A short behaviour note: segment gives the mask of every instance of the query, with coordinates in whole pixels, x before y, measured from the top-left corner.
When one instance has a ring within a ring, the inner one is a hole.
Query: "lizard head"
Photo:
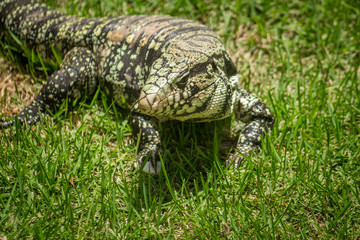
[[[183,46],[177,46],[167,50],[162,56],[155,61],[151,67],[149,72],[149,76],[140,94],[138,105],[139,110],[143,113],[157,118],[160,120],[177,120],[184,121],[190,119],[196,121],[203,121],[222,118],[230,111],[229,107],[232,96],[229,80],[229,70],[236,73],[235,67],[224,50],[220,49],[202,49],[202,51],[187,51],[182,49],[190,49]]]

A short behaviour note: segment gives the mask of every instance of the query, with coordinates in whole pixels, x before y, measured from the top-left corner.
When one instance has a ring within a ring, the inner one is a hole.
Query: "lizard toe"
[[[227,167],[231,165],[232,164],[234,164],[234,168],[238,169],[243,161],[245,160],[244,156],[243,156],[237,152],[233,154],[227,159],[226,164]]]

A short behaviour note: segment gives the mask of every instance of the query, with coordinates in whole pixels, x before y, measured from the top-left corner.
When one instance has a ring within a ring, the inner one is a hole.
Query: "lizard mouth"
[[[157,114],[161,112],[165,115],[167,115],[181,106],[180,101],[183,105],[188,95],[186,92],[185,94],[173,93],[169,95],[163,97],[157,93],[148,93],[148,95],[145,91],[141,91],[139,99],[138,106],[141,112],[151,115]]]
[[[214,88],[215,84],[212,83],[207,86],[202,88],[201,90],[185,91],[182,92],[176,91],[166,94],[161,91],[153,91],[148,94],[146,90],[142,90],[139,97],[138,106],[139,110],[143,113],[152,116],[156,117],[159,119],[174,119],[182,121],[188,119],[190,115],[195,113],[197,109],[200,111],[204,111],[209,100],[209,96],[213,95],[215,90]]]

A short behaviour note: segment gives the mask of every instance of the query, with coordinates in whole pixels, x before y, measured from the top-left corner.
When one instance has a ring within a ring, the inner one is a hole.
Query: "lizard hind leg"
[[[94,93],[97,84],[96,75],[96,62],[91,51],[85,48],[72,48],[65,56],[59,70],[51,74],[32,103],[19,113],[17,117],[20,123],[23,124],[31,125],[39,121],[42,114],[48,111],[53,112],[65,102],[67,98],[71,101],[81,98],[87,92],[90,94]],[[7,128],[15,124],[15,120],[0,122],[0,128]]]

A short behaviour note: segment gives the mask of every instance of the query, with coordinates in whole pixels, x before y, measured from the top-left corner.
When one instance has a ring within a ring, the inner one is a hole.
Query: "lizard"
[[[241,87],[236,67],[226,50],[222,41],[210,28],[194,21],[168,16],[154,16],[142,15],[96,18],[87,18],[65,15],[36,0],[0,0],[0,30],[7,32],[11,32],[16,36],[29,48],[38,51],[42,58],[47,59],[52,57],[52,46],[61,54],[63,60],[59,69],[50,75],[32,102],[10,120],[0,120],[0,129],[10,128],[17,121],[24,125],[32,125],[41,120],[41,116],[48,111],[53,112],[66,100],[73,101],[81,98],[86,94],[94,94],[98,85],[118,106],[130,109],[129,120],[133,136],[139,143],[135,166],[148,172],[157,174],[160,169],[159,157],[163,153],[158,123],[170,120],[200,122],[213,121],[227,118],[235,114],[235,118],[245,123],[245,127],[240,131],[235,151],[226,161],[226,165],[234,164],[235,168],[239,168],[241,162],[255,149],[261,145],[261,138],[273,128],[274,118],[270,110],[258,97]]]

